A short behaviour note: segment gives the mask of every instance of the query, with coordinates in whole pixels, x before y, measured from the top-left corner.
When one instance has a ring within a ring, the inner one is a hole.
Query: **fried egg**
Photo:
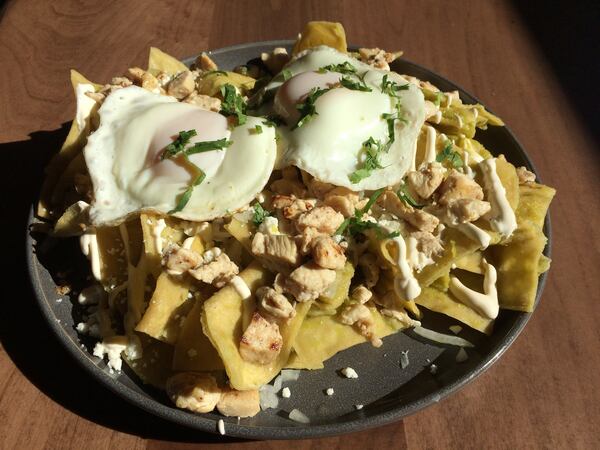
[[[245,124],[230,129],[226,118],[218,113],[201,109],[196,106],[179,102],[173,97],[155,94],[133,85],[116,91],[107,97],[99,110],[100,126],[89,138],[83,154],[92,180],[94,199],[90,208],[90,217],[93,225],[113,225],[121,222],[134,213],[146,210],[166,214],[175,208],[179,198],[191,184],[196,175],[192,166],[181,156],[170,159],[160,159],[164,149],[176,139],[180,131],[195,130],[197,134],[189,140],[189,145],[199,142],[226,139],[231,142],[228,148],[190,155],[189,160],[207,174],[202,183],[194,188],[186,207],[172,215],[186,220],[201,221],[222,217],[247,205],[265,186],[273,169],[276,153],[275,128],[265,126],[260,118],[248,117]]]
[[[286,80],[281,76],[275,77],[273,82],[266,86],[265,98],[273,98],[270,108],[287,122],[277,130],[279,135],[277,168],[294,165],[322,181],[345,187],[355,191],[376,189],[397,184],[414,163],[417,138],[425,119],[424,98],[422,92],[397,73],[376,69],[332,48],[318,47],[299,54],[285,68]],[[380,166],[358,182],[352,182],[350,175],[365,165],[366,153],[363,144],[371,138],[385,145],[390,139],[390,133],[385,115],[396,115],[399,101],[402,120],[395,120],[393,127],[393,141],[387,150],[380,153],[378,160]],[[322,69],[328,65],[351,64],[356,73],[345,76],[355,82],[362,81],[370,91],[353,90],[339,84],[343,73]],[[317,98],[314,104],[316,113],[302,126],[296,127],[300,115],[299,108],[315,88],[330,89]],[[385,77],[400,86],[406,86],[394,96],[382,91],[382,84]]]

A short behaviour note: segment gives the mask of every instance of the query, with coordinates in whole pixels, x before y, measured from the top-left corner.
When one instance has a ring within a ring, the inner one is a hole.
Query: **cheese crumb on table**
[[[291,396],[291,392],[289,388],[290,387],[284,387],[281,392],[282,397],[285,398],[290,398]]]
[[[225,430],[224,421],[221,419],[219,419],[218,422],[217,427],[218,425],[218,430],[221,435],[225,435]]]
[[[343,375],[347,378],[352,379],[356,379],[358,378],[358,374],[357,373],[354,369],[350,367],[346,367],[341,370],[342,375]]]
[[[361,410],[363,407],[363,405],[361,404],[356,404],[355,406],[356,410]]]
[[[326,390],[326,394],[329,396],[332,396],[334,393],[334,389],[330,387]]]

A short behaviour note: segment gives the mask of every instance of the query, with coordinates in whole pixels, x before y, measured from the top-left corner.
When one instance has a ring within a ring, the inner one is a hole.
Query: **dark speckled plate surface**
[[[88,266],[75,239],[57,241],[49,238],[37,240],[28,232],[26,245],[31,279],[42,311],[67,351],[71,353],[93,377],[130,402],[165,419],[203,431],[217,432],[217,420],[223,418],[227,435],[255,439],[289,439],[314,437],[346,433],[390,423],[438,402],[467,384],[492,365],[512,343],[528,321],[530,314],[501,310],[492,335],[488,337],[464,327],[460,335],[475,344],[475,349],[468,349],[469,359],[461,364],[454,361],[459,348],[440,345],[423,339],[411,332],[397,334],[384,339],[384,345],[377,349],[367,344],[359,345],[337,355],[326,362],[324,369],[317,371],[303,371],[297,381],[286,384],[291,389],[291,398],[280,400],[278,410],[268,410],[248,419],[224,418],[217,414],[196,415],[174,408],[162,392],[142,384],[126,367],[121,374],[110,374],[104,363],[89,353],[94,341],[79,337],[73,326],[81,320],[75,297],[57,295],[55,281],[58,271],[78,272],[77,268]],[[503,153],[513,164],[533,169],[531,161],[508,128],[491,127],[485,131],[478,131],[476,138],[495,154]],[[276,46],[290,46],[291,41],[272,41],[235,46],[215,51],[211,54],[219,66],[228,69],[245,62]],[[392,65],[393,70],[430,81],[444,91],[458,89],[465,104],[477,102],[475,98],[447,80],[424,68],[401,59]],[[426,310],[423,326],[449,334],[448,326],[459,323]],[[312,419],[310,424],[299,424],[288,419],[287,414],[295,407]],[[339,374],[340,368],[353,367],[359,375],[359,379],[346,379]],[[400,365],[401,352],[408,351],[409,365],[403,370]],[[549,239],[545,254],[550,255],[550,224],[546,217],[545,231]],[[74,282],[75,292],[85,286],[85,274]],[[540,297],[545,279],[545,274],[540,279],[536,303]],[[334,388],[334,395],[326,396],[325,389]],[[365,405],[360,411],[355,408],[356,404]],[[431,364],[436,365],[437,371],[431,369]]]

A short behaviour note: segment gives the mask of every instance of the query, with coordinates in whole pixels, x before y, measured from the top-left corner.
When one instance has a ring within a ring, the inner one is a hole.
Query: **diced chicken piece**
[[[440,238],[429,232],[424,232],[421,231],[417,232],[413,232],[408,236],[416,239],[417,243],[417,250],[421,253],[427,258],[432,258],[440,255],[443,251],[443,247]]]
[[[106,97],[106,95],[100,92],[87,92],[84,94],[98,103],[98,104],[102,104],[104,100]]]
[[[194,91],[183,100],[183,102],[197,106],[202,109],[210,111],[219,112],[221,108],[221,100],[217,98],[206,95],[200,94]]]
[[[318,266],[328,269],[340,269],[344,267],[346,260],[343,248],[329,236],[325,236],[318,238],[312,247],[312,255],[315,262]]]
[[[351,298],[361,304],[365,304],[366,303],[371,299],[373,295],[371,291],[364,286],[360,285],[353,289],[351,294]]]
[[[211,71],[218,70],[218,67],[216,63],[204,52],[196,59],[195,64],[196,66],[205,71]]]
[[[332,184],[327,183],[319,180],[313,177],[307,184],[310,194],[320,199],[324,198],[325,194],[329,192],[336,187]]]
[[[293,318],[296,313],[294,307],[283,294],[270,287],[261,287],[256,292],[256,296],[261,312],[263,312],[265,316],[269,315],[277,319],[287,320]]]
[[[365,283],[368,288],[370,288],[376,285],[379,279],[380,273],[380,267],[378,266],[376,256],[370,253],[365,253],[360,257],[358,261],[358,265],[361,269],[365,279]]]
[[[375,335],[375,324],[371,312],[368,307],[362,304],[354,304],[346,307],[340,314],[340,321],[345,324],[355,326],[362,335],[371,342],[374,347],[379,347],[382,345],[382,341]]]
[[[407,182],[410,189],[418,194],[422,199],[428,199],[433,193],[442,183],[444,174],[446,170],[439,162],[431,162],[417,171],[412,171],[407,174]]]
[[[402,201],[397,195],[397,194],[391,191],[387,191],[382,194],[378,200],[378,203],[384,207],[389,212],[395,215],[399,218],[405,220],[414,227],[422,231],[433,232],[439,223],[439,219],[431,214],[422,210],[416,209]]]
[[[165,72],[160,71],[156,76],[156,77],[160,84],[163,88],[173,79],[173,76]]]
[[[466,198],[453,201],[443,208],[441,216],[440,216],[443,222],[450,225],[457,225],[461,223],[472,222],[478,219],[491,210],[491,206],[489,202],[481,200]]]
[[[176,98],[179,100],[183,99],[188,96],[194,91],[195,87],[195,82],[193,74],[189,71],[183,71],[170,81],[167,88],[167,94]]]
[[[156,93],[164,93],[164,89],[161,87],[160,83],[156,77],[149,72],[145,72],[142,76],[141,81],[141,87],[151,92]]]
[[[194,269],[188,271],[189,274],[196,279],[205,283],[210,284],[218,288],[222,287],[232,279],[236,275],[239,273],[239,267],[224,253],[220,253],[216,258],[209,262],[207,262]]]
[[[313,246],[317,239],[321,237],[328,236],[327,234],[321,232],[315,228],[309,227],[303,229],[301,234],[296,237],[296,241],[299,248],[300,253],[303,255],[310,253]]]
[[[519,182],[519,184],[523,184],[532,183],[536,181],[536,175],[532,172],[526,169],[525,167],[521,166],[516,169],[517,174]]]
[[[482,187],[469,177],[466,175],[454,169],[452,169],[438,190],[439,196],[438,203],[442,205],[447,205],[453,201],[465,198],[469,198],[479,200],[483,200],[484,196]]]
[[[344,216],[329,206],[319,206],[299,216],[296,222],[296,227],[300,232],[309,227],[314,228],[321,232],[332,235],[337,230],[344,220]]]
[[[239,391],[232,389],[224,389],[220,399],[216,406],[218,411],[223,415],[229,417],[253,417],[260,412],[260,398],[258,390]]]
[[[277,209],[281,209],[284,217],[291,220],[295,219],[302,213],[311,210],[316,204],[316,199],[299,199],[292,195],[275,195],[272,200],[273,208]]]
[[[182,248],[175,244],[170,244],[163,252],[161,263],[165,267],[170,275],[180,275],[188,271],[197,267],[204,262],[201,255],[194,251]]]
[[[393,62],[396,59],[401,56],[402,52],[390,53],[378,48],[359,48],[359,53],[362,61],[370,65],[380,69],[386,70],[390,70],[389,63]]]
[[[343,215],[346,218],[353,216],[355,212],[356,206],[360,201],[359,194],[344,187],[336,187],[324,195],[324,203]]]
[[[429,82],[428,81],[424,81],[412,76],[406,74],[402,74],[402,77],[406,79],[410,83],[421,88],[426,89],[433,92],[441,92],[440,89],[435,86]]]
[[[258,231],[254,236],[252,243],[252,254],[265,258],[276,263],[294,266],[300,263],[300,255],[295,240],[290,236],[279,234],[264,234]]]
[[[283,286],[285,291],[293,296],[299,302],[305,302],[317,299],[335,280],[336,276],[336,271],[320,267],[313,262],[310,262],[295,269],[285,281]]]
[[[242,336],[239,347],[239,351],[242,358],[248,362],[263,365],[267,365],[276,359],[280,352],[283,344],[283,340],[277,323],[272,323],[263,318],[259,313],[255,312],[250,323]]]
[[[133,84],[131,80],[129,78],[125,77],[113,77],[111,81],[111,85],[116,86],[122,87],[122,88],[130,86]]]
[[[266,66],[272,74],[276,74],[280,72],[285,64],[290,61],[290,57],[288,54],[286,49],[282,47],[277,47],[270,53],[262,53],[261,56],[262,61]]]
[[[166,383],[166,391],[168,395],[177,407],[189,410],[198,413],[206,413],[214,410],[221,397],[221,391],[218,386],[214,377],[211,375],[203,373],[183,372],[175,375],[169,378]]]
[[[132,67],[134,68],[129,68],[125,74],[125,77],[129,79],[135,84],[139,86],[142,82],[142,78],[146,71],[138,67]]]
[[[285,195],[293,195],[296,197],[301,198],[306,197],[307,192],[305,186],[301,182],[297,180],[292,180],[283,178],[275,181],[270,185],[270,189],[274,192],[278,194]]]

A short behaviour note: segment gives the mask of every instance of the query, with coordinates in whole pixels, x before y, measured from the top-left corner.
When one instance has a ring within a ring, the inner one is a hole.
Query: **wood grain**
[[[56,0],[52,2],[24,0],[7,4],[0,23],[0,59],[4,71],[0,81],[0,146],[5,167],[12,168],[2,179],[3,197],[0,212],[6,236],[22,236],[27,207],[39,183],[41,168],[65,132],[51,132],[73,117],[74,107],[67,71],[73,66],[94,80],[103,81],[133,65],[144,65],[148,47],[153,45],[181,58],[204,50],[243,42],[294,37],[308,19],[343,21],[351,43],[403,50],[408,58],[440,73],[476,95],[506,121],[529,152],[545,182],[559,189],[551,211],[554,230],[553,264],[542,302],[518,341],[491,369],[456,395],[396,424],[347,436],[294,443],[295,448],[598,448],[600,415],[600,352],[600,284],[597,272],[600,265],[600,195],[598,146],[570,102],[568,92],[561,86],[522,21],[507,1],[437,1],[373,2],[323,0],[303,1],[157,1],[136,2]],[[3,300],[0,359],[0,446],[7,449],[62,448],[188,449],[203,443],[238,448],[285,448],[287,443],[228,441],[166,424],[130,406],[87,379],[52,338],[28,292],[21,242],[6,244],[14,256],[2,265],[20,291]]]

